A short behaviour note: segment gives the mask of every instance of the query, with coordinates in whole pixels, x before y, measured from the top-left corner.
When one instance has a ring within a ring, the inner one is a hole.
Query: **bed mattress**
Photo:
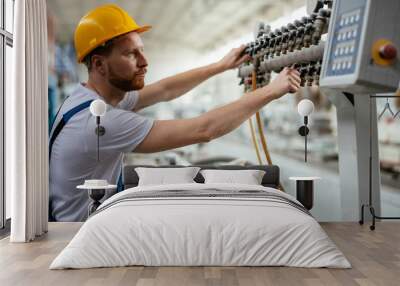
[[[136,265],[153,266],[277,266],[351,268],[350,263],[327,235],[318,223],[304,207],[291,196],[276,189],[253,185],[225,184],[202,184],[194,183],[153,186],[138,186],[117,194],[105,201],[98,209],[84,224],[72,240],[50,265],[50,269],[109,267]]]

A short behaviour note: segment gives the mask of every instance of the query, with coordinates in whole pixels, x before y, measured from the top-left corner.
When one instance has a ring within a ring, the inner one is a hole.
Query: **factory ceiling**
[[[153,26],[152,31],[144,35],[146,48],[161,50],[165,48],[187,48],[202,51],[213,49],[227,41],[241,36],[252,30],[256,22],[261,20],[267,23],[294,9],[305,5],[305,0],[174,0],[120,0],[114,1],[92,0],[47,0],[49,10],[55,20],[57,39],[62,42],[66,42],[72,39],[74,29],[79,20],[88,10],[105,3],[114,2],[124,8],[140,25],[149,24]]]

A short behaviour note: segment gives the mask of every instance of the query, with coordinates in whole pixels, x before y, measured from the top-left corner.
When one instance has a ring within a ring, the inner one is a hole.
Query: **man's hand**
[[[300,74],[296,69],[292,68],[284,68],[272,82],[268,85],[264,87],[270,91],[275,99],[279,98],[287,93],[293,93],[297,92],[300,87],[301,80],[300,78]]]
[[[243,54],[244,49],[246,48],[245,45],[241,45],[240,47],[236,48],[233,49],[218,62],[217,63],[220,67],[222,71],[225,71],[230,69],[234,69],[238,67],[243,63],[250,60],[251,58],[249,55]]]

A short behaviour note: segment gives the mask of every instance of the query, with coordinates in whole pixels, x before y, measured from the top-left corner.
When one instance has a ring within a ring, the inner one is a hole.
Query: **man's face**
[[[107,73],[107,77],[110,84],[124,91],[138,90],[144,88],[144,78],[147,71],[146,68],[148,64],[144,54],[144,48],[143,43],[138,33],[134,32],[130,32],[113,40],[113,46],[111,54],[106,59]]]

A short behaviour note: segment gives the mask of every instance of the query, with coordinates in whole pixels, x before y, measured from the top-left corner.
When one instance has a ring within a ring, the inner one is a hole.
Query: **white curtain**
[[[13,74],[14,94],[6,99],[6,182],[6,187],[11,189],[11,233],[10,242],[28,242],[47,231],[48,225],[48,99],[47,92],[48,86],[47,77],[47,29],[46,0],[19,0],[15,2],[14,35],[14,70]]]

